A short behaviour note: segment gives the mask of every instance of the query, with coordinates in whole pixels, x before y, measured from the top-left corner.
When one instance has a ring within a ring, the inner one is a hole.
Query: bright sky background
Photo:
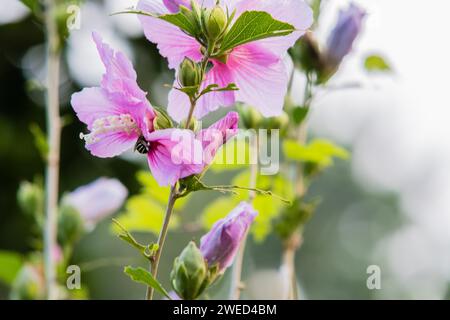
[[[354,175],[361,184],[380,191],[390,190],[399,193],[403,211],[411,220],[410,224],[380,244],[379,252],[387,252],[392,271],[398,275],[401,287],[415,298],[442,298],[447,288],[445,281],[450,279],[450,92],[450,47],[448,33],[450,29],[450,1],[442,0],[421,1],[417,0],[362,0],[356,2],[367,8],[368,15],[364,34],[359,40],[351,57],[346,61],[336,85],[357,80],[362,84],[364,89],[345,90],[328,94],[317,101],[312,121],[312,127],[316,134],[328,136],[354,147],[352,163]],[[368,53],[379,53],[386,57],[394,69],[394,74],[385,76],[366,76],[362,70],[356,76],[355,66],[360,65]],[[324,39],[336,14],[335,8],[345,5],[348,1],[330,0],[328,10],[324,14],[320,34]]]
[[[362,89],[339,90],[320,96],[314,106],[311,122],[311,126],[316,135],[326,136],[353,148],[352,166],[355,178],[366,188],[376,191],[393,191],[400,194],[402,209],[412,223],[379,244],[379,251],[387,253],[390,263],[390,271],[397,274],[400,288],[412,292],[412,298],[441,298],[445,293],[450,275],[450,57],[449,31],[450,27],[450,0],[354,0],[368,10],[364,34],[358,41],[352,54],[345,62],[333,85],[337,86],[356,82],[362,85]],[[123,36],[137,36],[141,34],[137,20],[132,16],[103,19],[104,9],[89,1],[82,13],[82,29],[69,39],[69,47],[81,47],[85,50],[69,51],[68,57],[72,76],[85,85],[96,83],[102,70],[100,64],[85,63],[97,57],[90,40],[90,32],[94,29],[101,32],[110,43],[126,52],[130,51]],[[365,55],[379,53],[386,57],[394,70],[393,74],[368,76],[361,68]],[[338,8],[347,5],[347,0],[323,0],[329,3],[322,17],[319,37],[324,41],[336,17]],[[11,22],[23,17],[28,12],[15,0],[2,0],[5,10],[0,10],[0,24]],[[105,0],[107,11],[113,12],[137,2],[132,0]],[[115,32],[113,27],[118,28],[122,34]]]

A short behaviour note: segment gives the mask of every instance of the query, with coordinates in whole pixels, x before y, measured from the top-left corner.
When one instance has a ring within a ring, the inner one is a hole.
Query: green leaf
[[[205,88],[199,95],[199,97],[210,92],[216,92],[233,91],[237,91],[239,90],[235,83],[231,83],[224,87],[220,87],[219,85],[215,84],[210,85]]]
[[[0,251],[0,281],[1,281],[8,285],[11,285],[16,277],[21,268],[23,264],[23,258],[21,255],[14,252],[4,251]]]
[[[47,158],[49,148],[48,145],[45,133],[42,131],[38,124],[34,123],[32,123],[29,128],[29,129],[33,136],[35,145],[39,152],[43,160],[46,160]]]
[[[295,232],[301,228],[310,220],[316,209],[320,201],[316,200],[309,202],[304,202],[303,199],[296,199],[292,206],[283,211],[280,215],[276,220],[274,228],[276,233],[283,239],[287,239]]]
[[[349,156],[348,152],[344,149],[334,144],[330,141],[322,139],[316,139],[309,144],[305,146],[300,144],[294,140],[286,140],[283,145],[284,155],[290,160],[301,162],[307,162],[314,163],[322,167],[327,167],[333,165],[333,158],[338,158],[346,160]]]
[[[159,247],[157,244],[144,245],[138,242],[125,227],[124,227],[115,219],[113,219],[113,221],[119,230],[118,233],[118,237],[129,244],[140,252],[145,258],[150,259],[154,257]]]
[[[194,17],[194,12],[192,12],[183,7],[178,13],[161,15],[159,18],[174,25],[178,27],[182,30],[190,35],[195,37],[199,32],[200,28],[195,21],[196,21]]]
[[[111,15],[126,14],[135,14],[147,16],[154,18],[158,18],[165,21],[178,27],[185,32],[194,37],[199,31],[199,26],[196,25],[195,20],[193,14],[195,13],[180,5],[181,10],[177,13],[171,14],[158,15],[153,13],[139,10],[127,10],[114,13]]]
[[[238,18],[229,31],[225,35],[220,48],[222,52],[225,52],[243,44],[271,37],[284,36],[291,34],[295,29],[293,25],[276,20],[269,14],[267,12],[259,11],[246,11]]]
[[[124,271],[133,281],[144,284],[153,288],[157,291],[162,295],[166,297],[170,300],[172,300],[172,299],[168,293],[162,286],[151,274],[151,273],[144,269],[140,267],[138,268],[134,268],[130,266],[125,266]]]
[[[295,124],[299,125],[300,124],[305,120],[309,112],[309,108],[305,107],[295,107],[292,111],[292,118]]]
[[[319,19],[321,11],[321,7],[322,1],[320,0],[312,0],[311,5],[310,5],[313,10],[313,16],[314,18],[313,20],[316,24]]]
[[[384,58],[378,55],[370,55],[365,59],[364,66],[367,71],[372,72],[384,72],[391,71],[391,69],[390,65],[386,62]]]
[[[40,5],[39,0],[21,0],[22,3],[29,8],[32,13],[37,16],[41,16],[42,14],[41,6]]]

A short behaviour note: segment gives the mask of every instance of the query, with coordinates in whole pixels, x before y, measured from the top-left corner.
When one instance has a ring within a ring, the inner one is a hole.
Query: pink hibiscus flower
[[[79,119],[87,125],[90,133],[80,135],[86,142],[86,147],[93,155],[103,158],[113,157],[137,146],[142,153],[147,153],[149,167],[157,182],[161,185],[174,185],[179,179],[202,172],[204,164],[193,161],[194,151],[201,150],[201,143],[197,139],[191,138],[192,144],[180,144],[176,137],[182,135],[194,137],[193,131],[176,129],[154,130],[153,123],[156,115],[151,105],[146,98],[146,93],[139,88],[136,79],[136,73],[131,63],[122,52],[116,52],[103,42],[99,34],[93,32],[93,38],[106,69],[100,87],[86,88],[80,92],[73,94],[71,103]],[[179,150],[174,150],[175,146]]]
[[[205,77],[202,88],[214,83],[224,88],[231,83],[235,83],[239,89],[238,91],[212,92],[205,95],[199,99],[194,116],[200,118],[222,106],[227,107],[233,105],[237,100],[255,107],[266,117],[281,115],[289,79],[289,73],[283,59],[287,51],[310,26],[313,20],[312,11],[304,1],[300,0],[221,0],[219,4],[230,12],[236,9],[236,18],[246,11],[266,11],[276,19],[292,24],[297,30],[288,36],[264,39],[236,47],[229,55],[226,63],[212,59],[212,68]],[[188,35],[175,26],[156,18],[140,15],[139,18],[143,26],[146,37],[152,42],[156,43],[161,54],[168,59],[170,69],[177,69],[185,57],[198,61],[202,58],[201,45],[192,37]],[[188,0],[140,0],[136,9],[157,14],[164,14],[177,12],[180,5],[190,6]],[[175,120],[180,121],[186,118],[189,108],[189,101],[187,96],[174,88],[170,93],[168,111]],[[196,0],[204,7],[210,8],[216,4],[216,0]]]

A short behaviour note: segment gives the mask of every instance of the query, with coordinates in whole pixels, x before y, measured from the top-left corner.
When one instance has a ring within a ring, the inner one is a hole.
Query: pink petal
[[[190,1],[191,0],[162,0],[167,9],[172,13],[175,13],[179,11],[179,6],[182,5],[188,8],[191,8]]]
[[[127,104],[131,105],[140,103],[141,101],[145,99],[146,93],[140,89],[137,83],[137,76],[130,60],[120,51],[116,52],[105,43],[103,41],[100,35],[94,32],[93,35],[93,39],[97,46],[98,51],[106,69],[101,85],[112,97],[115,100],[121,104]]]
[[[94,32],[93,35],[94,42],[96,43],[100,56],[105,66],[106,70],[102,80],[101,87],[104,89],[102,94],[107,95],[111,109],[118,111],[112,114],[130,114],[138,124],[142,132],[147,132],[152,129],[150,122],[156,116],[151,106],[146,97],[146,93],[140,89],[137,83],[137,75],[130,60],[120,51],[116,52],[105,43],[99,34]]]
[[[233,74],[233,78],[236,84],[239,89],[236,93],[236,99],[256,108],[266,117],[279,116],[282,112],[289,79],[289,76],[283,60],[266,50],[258,44],[254,43],[236,48],[232,53],[228,61],[228,65]]]
[[[194,114],[197,119],[201,119],[209,113],[216,110],[221,106],[226,107],[232,106],[235,102],[235,91],[225,91],[223,92],[211,92],[204,95],[198,100]],[[172,118],[179,122],[185,119],[188,115],[190,107],[190,103],[186,94],[174,89],[173,88],[169,94],[168,112]],[[220,87],[226,87],[228,84],[233,83],[231,72],[227,65],[217,61],[213,61],[214,66],[207,74],[202,84],[201,88],[202,90],[212,84],[216,84]],[[176,80],[174,84],[175,87],[179,86]]]
[[[88,125],[88,129],[91,129],[92,125],[96,119],[107,117],[113,115],[120,115],[124,110],[118,106],[111,104],[106,93],[103,89],[96,87],[92,88],[86,88],[79,92],[73,94],[71,100],[71,104],[77,115],[79,119],[83,122]]]
[[[306,2],[302,0],[241,0],[235,5],[236,9],[236,15],[238,16],[245,11],[265,11],[272,15],[275,19],[292,24],[297,30],[298,30],[287,36],[270,38],[258,41],[257,43],[263,45],[266,49],[278,54],[285,54],[287,49],[293,46],[295,43],[306,31],[313,24],[313,12]]]
[[[102,158],[109,158],[117,156],[134,147],[136,142],[139,137],[136,133],[132,133],[128,134],[124,132],[115,132],[98,136],[100,141],[92,144],[86,144],[86,148],[90,151],[92,155]]]
[[[211,126],[207,129],[202,130],[198,133],[197,138],[202,142],[203,150],[203,159],[206,164],[212,163],[216,154],[220,147],[237,134],[238,132],[239,115],[235,112],[230,112],[223,118]]]
[[[142,25],[146,36],[149,41],[156,43],[161,55],[168,59],[170,68],[174,69],[178,67],[185,57],[188,57],[195,60],[201,59],[200,44],[193,38],[183,32],[177,27],[160,19],[142,15],[138,15]],[[160,0],[140,0],[136,9],[152,13],[162,14],[169,13],[169,11]]]
[[[223,136],[226,137],[226,133],[230,133],[233,135],[237,134],[239,119],[239,114],[236,112],[229,112],[226,116],[209,127],[208,130],[217,130],[221,132],[222,132]]]
[[[188,130],[172,129],[160,130],[154,132],[149,135],[150,149],[148,156],[148,163],[152,174],[160,186],[173,185],[180,179],[196,174],[201,173],[204,167],[201,157],[201,144],[194,136],[193,132]]]

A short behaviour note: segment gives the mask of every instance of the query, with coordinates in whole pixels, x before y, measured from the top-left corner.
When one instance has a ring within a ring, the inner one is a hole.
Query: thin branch
[[[54,0],[45,0],[45,22],[47,37],[47,97],[46,102],[47,124],[47,135],[49,149],[47,158],[46,177],[46,219],[44,229],[44,257],[46,288],[47,298],[51,300],[57,299],[56,284],[56,268],[53,256],[53,252],[57,244],[57,222],[59,182],[60,145],[61,135],[61,122],[59,110],[59,86],[60,56],[59,39],[55,16],[55,5]]]
[[[159,264],[162,252],[168,232],[168,229],[171,217],[173,213],[173,209],[177,198],[176,196],[177,192],[177,187],[175,184],[171,189],[163,225],[158,240],[158,249],[153,259],[150,264],[150,271],[152,274],[154,279],[157,279]],[[153,300],[154,291],[153,287],[147,287],[146,300]]]

